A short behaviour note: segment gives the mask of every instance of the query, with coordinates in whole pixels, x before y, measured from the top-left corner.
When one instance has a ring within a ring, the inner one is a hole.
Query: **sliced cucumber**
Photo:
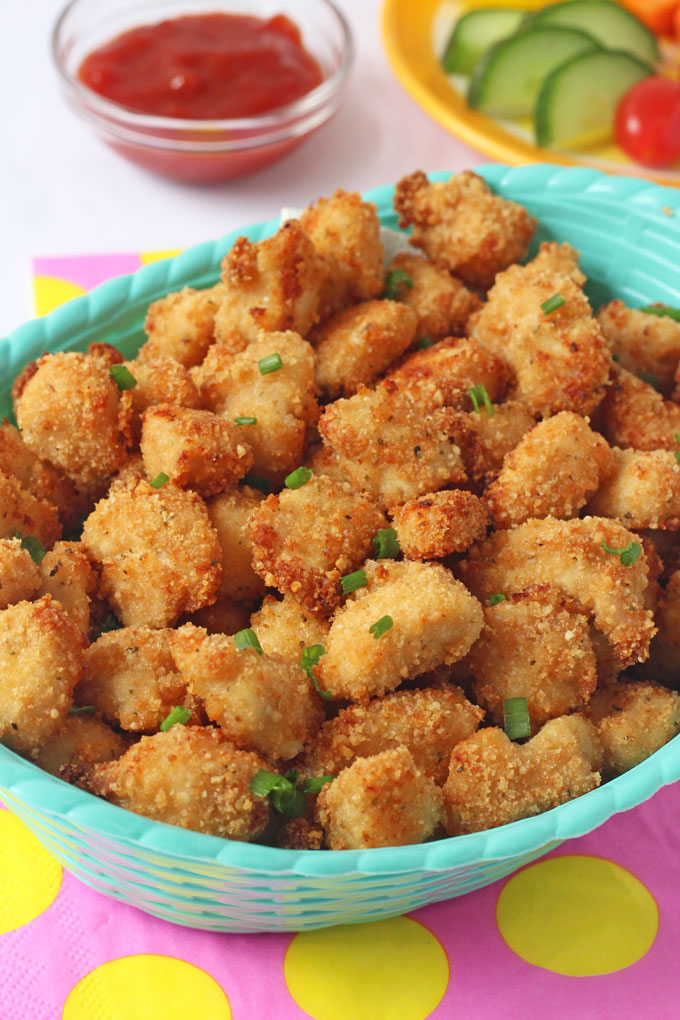
[[[530,16],[526,23],[531,28],[549,25],[564,25],[578,28],[588,33],[608,49],[627,52],[645,61],[652,63],[659,59],[659,50],[656,37],[638,18],[624,7],[610,0],[566,0],[549,6]]]
[[[616,108],[623,95],[637,81],[654,73],[652,67],[627,52],[602,50],[583,53],[561,64],[546,77],[538,95],[535,112],[536,142],[543,147],[578,148],[607,141],[611,136]]]
[[[511,118],[530,114],[534,108],[537,95],[545,76],[556,67],[577,54],[601,49],[592,37],[578,29],[560,26],[545,26],[521,32],[497,43],[480,59],[474,69],[469,85],[467,96],[468,105],[495,116]]]
[[[489,8],[478,10],[473,10],[461,16],[456,23],[448,42],[442,58],[442,65],[447,72],[469,75],[480,57],[494,44],[504,38],[513,34],[524,18],[525,11],[502,8]]]

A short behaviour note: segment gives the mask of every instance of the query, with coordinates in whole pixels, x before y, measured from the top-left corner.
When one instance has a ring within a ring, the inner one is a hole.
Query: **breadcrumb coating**
[[[411,243],[423,249],[432,261],[448,269],[470,286],[488,288],[492,284],[497,273],[513,263],[523,260],[536,227],[536,222],[521,205],[496,195],[481,177],[469,170],[453,175],[448,181],[430,182],[421,170],[400,179],[395,188],[394,207],[399,214],[399,226],[403,228],[413,225]]]
[[[386,377],[408,392],[417,400],[432,406],[449,406],[470,412],[472,405],[468,390],[479,385],[484,386],[492,404],[504,398],[512,382],[512,374],[506,362],[489,351],[478,343],[454,337],[449,337],[428,348],[414,352],[396,369]]]
[[[501,404],[495,405],[493,415],[484,412],[469,414],[467,420],[479,444],[482,461],[488,480],[493,480],[502,467],[506,456],[515,449],[522,438],[535,424],[535,418],[521,401],[509,400]]]
[[[55,733],[44,741],[34,755],[35,763],[53,775],[60,776],[63,770],[73,770],[73,773],[87,774],[96,763],[109,762],[120,758],[128,748],[129,742],[100,719],[87,714],[76,714],[65,718]]]
[[[667,400],[650,385],[624,369],[614,366],[611,373],[611,382],[597,415],[598,428],[612,445],[647,451],[662,449],[675,451],[679,448],[676,435],[680,430],[680,405]]]
[[[277,657],[296,665],[300,665],[303,648],[317,644],[325,645],[329,629],[329,624],[327,619],[308,610],[290,595],[285,595],[283,600],[279,601],[271,596],[266,596],[260,609],[251,616],[250,625],[257,634],[264,653],[271,657]]]
[[[611,687],[598,690],[594,695],[589,706],[588,715],[594,724],[603,748],[602,774],[604,779],[610,779],[627,771],[646,759],[680,732],[680,694],[653,683],[630,683],[620,682]]]
[[[138,441],[141,435],[141,416],[147,408],[162,404],[198,409],[201,405],[199,393],[187,369],[175,358],[165,355],[160,355],[148,361],[137,359],[123,363],[136,381],[136,385],[130,392],[132,404],[132,429],[135,440]]]
[[[316,803],[317,814],[325,832],[326,846],[334,850],[361,849],[422,843],[433,835],[442,820],[442,796],[438,787],[417,769],[409,752],[404,746],[365,758],[358,759],[334,780],[323,787]]]
[[[40,587],[40,576],[36,565],[27,550],[21,546],[21,541],[16,538],[0,539],[0,611],[15,603],[32,599]]]
[[[213,342],[215,316],[224,295],[224,287],[219,283],[210,288],[199,290],[185,287],[156,301],[149,307],[144,325],[148,338],[139,351],[137,357],[141,362],[154,362],[160,357],[171,357],[186,368],[199,364],[204,358],[209,347]]]
[[[222,569],[219,593],[222,599],[240,600],[258,597],[264,594],[264,582],[255,572],[252,565],[253,555],[253,543],[248,523],[250,515],[264,497],[262,493],[247,486],[242,486],[221,494],[207,502],[208,516],[218,538],[221,549],[221,563]]]
[[[680,528],[680,466],[673,453],[667,450],[644,451],[615,448],[611,451],[613,458],[612,470],[589,500],[588,509],[594,515],[619,519],[628,529],[646,528],[676,531]]]
[[[658,631],[651,645],[649,665],[668,686],[680,687],[680,570],[676,570],[671,575],[660,600],[656,616]]]
[[[78,514],[84,510],[85,505],[82,497],[78,494],[73,481],[53,465],[41,459],[32,452],[25,443],[19,430],[5,419],[0,422],[0,472],[9,475],[13,475],[26,491],[37,499],[51,504],[58,511],[61,522],[65,527],[70,528],[75,524]]]
[[[400,300],[415,312],[417,319],[416,337],[427,337],[435,341],[451,336],[466,336],[469,316],[481,306],[480,298],[447,270],[436,265],[425,257],[408,253],[397,254],[388,267],[388,273],[396,269],[407,274],[413,285],[401,288]]]
[[[402,552],[407,559],[427,560],[465,551],[471,544],[484,538],[491,520],[487,506],[474,494],[461,490],[448,490],[435,493],[430,493],[407,502],[400,507],[392,507],[389,512],[394,524]]]
[[[70,618],[81,630],[87,636],[90,630],[91,602],[95,595],[98,579],[86,549],[81,542],[65,542],[61,541],[56,543],[53,549],[46,553],[39,566],[40,581],[39,596],[49,594],[63,606]]]
[[[614,356],[622,368],[637,375],[647,374],[653,376],[661,392],[668,395],[673,391],[674,376],[680,362],[680,324],[669,317],[662,317],[629,308],[619,298],[600,308],[597,317]]]
[[[61,537],[62,530],[56,508],[44,500],[36,498],[22,486],[16,478],[0,471],[0,538],[7,539],[15,538],[18,531],[22,538],[31,535],[39,539],[44,547],[49,548]]]

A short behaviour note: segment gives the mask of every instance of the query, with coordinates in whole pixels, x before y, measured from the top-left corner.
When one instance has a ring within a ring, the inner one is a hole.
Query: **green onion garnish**
[[[490,596],[487,600],[487,605],[492,607],[507,599],[505,595],[501,593],[497,593]]]
[[[106,633],[120,629],[124,626],[123,625],[112,612],[107,612],[100,629],[93,638],[93,640],[97,640],[101,636]]]
[[[149,483],[152,488],[158,489],[162,488],[170,479],[168,475],[163,472],[161,472]]]
[[[324,775],[317,777],[311,777],[304,780],[301,785],[301,789],[304,794],[318,794],[324,785],[333,781],[336,777],[333,775]]]
[[[472,402],[473,406],[475,412],[481,412],[481,407],[483,403],[491,417],[494,415],[494,410],[484,384],[477,384],[468,390],[468,394]]]
[[[639,378],[646,383],[654,388],[658,390],[659,382],[658,377],[655,373],[641,372],[639,374]]]
[[[560,293],[556,293],[551,297],[541,304],[541,310],[546,316],[551,314],[566,303],[566,301]]]
[[[257,417],[242,416],[238,416],[233,419],[237,425],[253,425],[257,424]]]
[[[271,486],[269,480],[265,477],[254,474],[245,474],[241,480],[244,484],[256,489],[266,494],[271,493]]]
[[[504,731],[511,741],[525,738],[531,736],[531,731],[527,700],[524,696],[504,699]]]
[[[262,648],[255,632],[249,627],[238,632],[233,635],[237,649],[242,650],[253,648],[261,655],[263,654]]]
[[[400,268],[396,268],[388,271],[385,277],[385,289],[383,295],[383,299],[394,300],[399,300],[403,287],[409,290],[413,288],[414,282],[410,275]]]
[[[263,358],[258,361],[258,367],[261,374],[264,375],[280,370],[282,367],[282,360],[279,353],[274,353]]]
[[[175,706],[159,726],[160,732],[167,732],[170,728],[176,724],[186,725],[192,714],[191,710],[185,708],[180,706]]]
[[[14,531],[14,537],[20,539],[21,548],[26,550],[35,564],[40,564],[45,556],[47,551],[43,545],[37,537],[33,535],[22,536],[21,532],[15,528]]]
[[[290,770],[283,776],[260,769],[250,781],[249,788],[251,792],[260,797],[269,796],[273,806],[277,811],[290,817],[301,817],[307,809],[307,803],[304,794],[298,787],[299,777],[296,770]]]
[[[286,487],[293,490],[301,487],[309,481],[313,477],[313,472],[307,467],[301,466],[289,474],[285,479],[285,483]]]
[[[393,559],[397,557],[401,550],[396,531],[394,528],[383,528],[378,531],[376,536],[372,540],[375,551],[375,559],[389,558]]]
[[[415,345],[415,349],[422,350],[427,349],[433,346],[434,342],[429,335],[425,335],[417,341]]]
[[[390,629],[393,625],[393,619],[390,615],[385,615],[369,627],[369,632],[372,633],[374,638],[376,639],[380,637]]]
[[[367,577],[365,570],[363,568],[340,578],[340,583],[342,588],[342,592],[346,595],[368,584]]]
[[[96,706],[92,705],[88,705],[84,706],[73,706],[69,709],[68,714],[70,716],[85,714],[92,714],[96,712]]]
[[[304,647],[301,654],[301,659],[300,666],[307,674],[311,680],[318,694],[325,700],[331,700],[332,696],[331,692],[321,688],[312,668],[318,664],[320,657],[325,654],[325,647],[319,643],[315,645]]]
[[[680,322],[680,309],[664,305],[643,306],[639,310],[644,313],[654,315],[658,317],[668,317],[676,321]]]
[[[127,367],[121,364],[116,364],[109,367],[109,372],[120,391],[125,391],[134,389],[137,385],[137,381]]]
[[[601,546],[605,552],[619,556],[622,566],[630,566],[638,559],[642,552],[642,547],[640,543],[636,542],[631,542],[619,549],[609,547],[603,538],[601,542]]]

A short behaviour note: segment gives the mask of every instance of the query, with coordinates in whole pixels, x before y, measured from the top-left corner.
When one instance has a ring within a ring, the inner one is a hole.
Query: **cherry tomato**
[[[633,160],[650,167],[666,167],[680,157],[680,84],[662,77],[648,77],[637,82],[623,97],[616,112],[614,130],[616,142]]]

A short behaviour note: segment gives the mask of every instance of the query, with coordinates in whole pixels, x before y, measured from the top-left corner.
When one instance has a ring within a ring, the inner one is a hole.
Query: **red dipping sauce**
[[[256,116],[286,105],[302,97],[322,82],[323,75],[316,61],[304,47],[298,27],[287,17],[278,15],[266,20],[246,15],[208,13],[181,17],[129,30],[88,55],[79,68],[78,77],[84,85],[106,98],[132,111],[173,118],[209,120]]]

